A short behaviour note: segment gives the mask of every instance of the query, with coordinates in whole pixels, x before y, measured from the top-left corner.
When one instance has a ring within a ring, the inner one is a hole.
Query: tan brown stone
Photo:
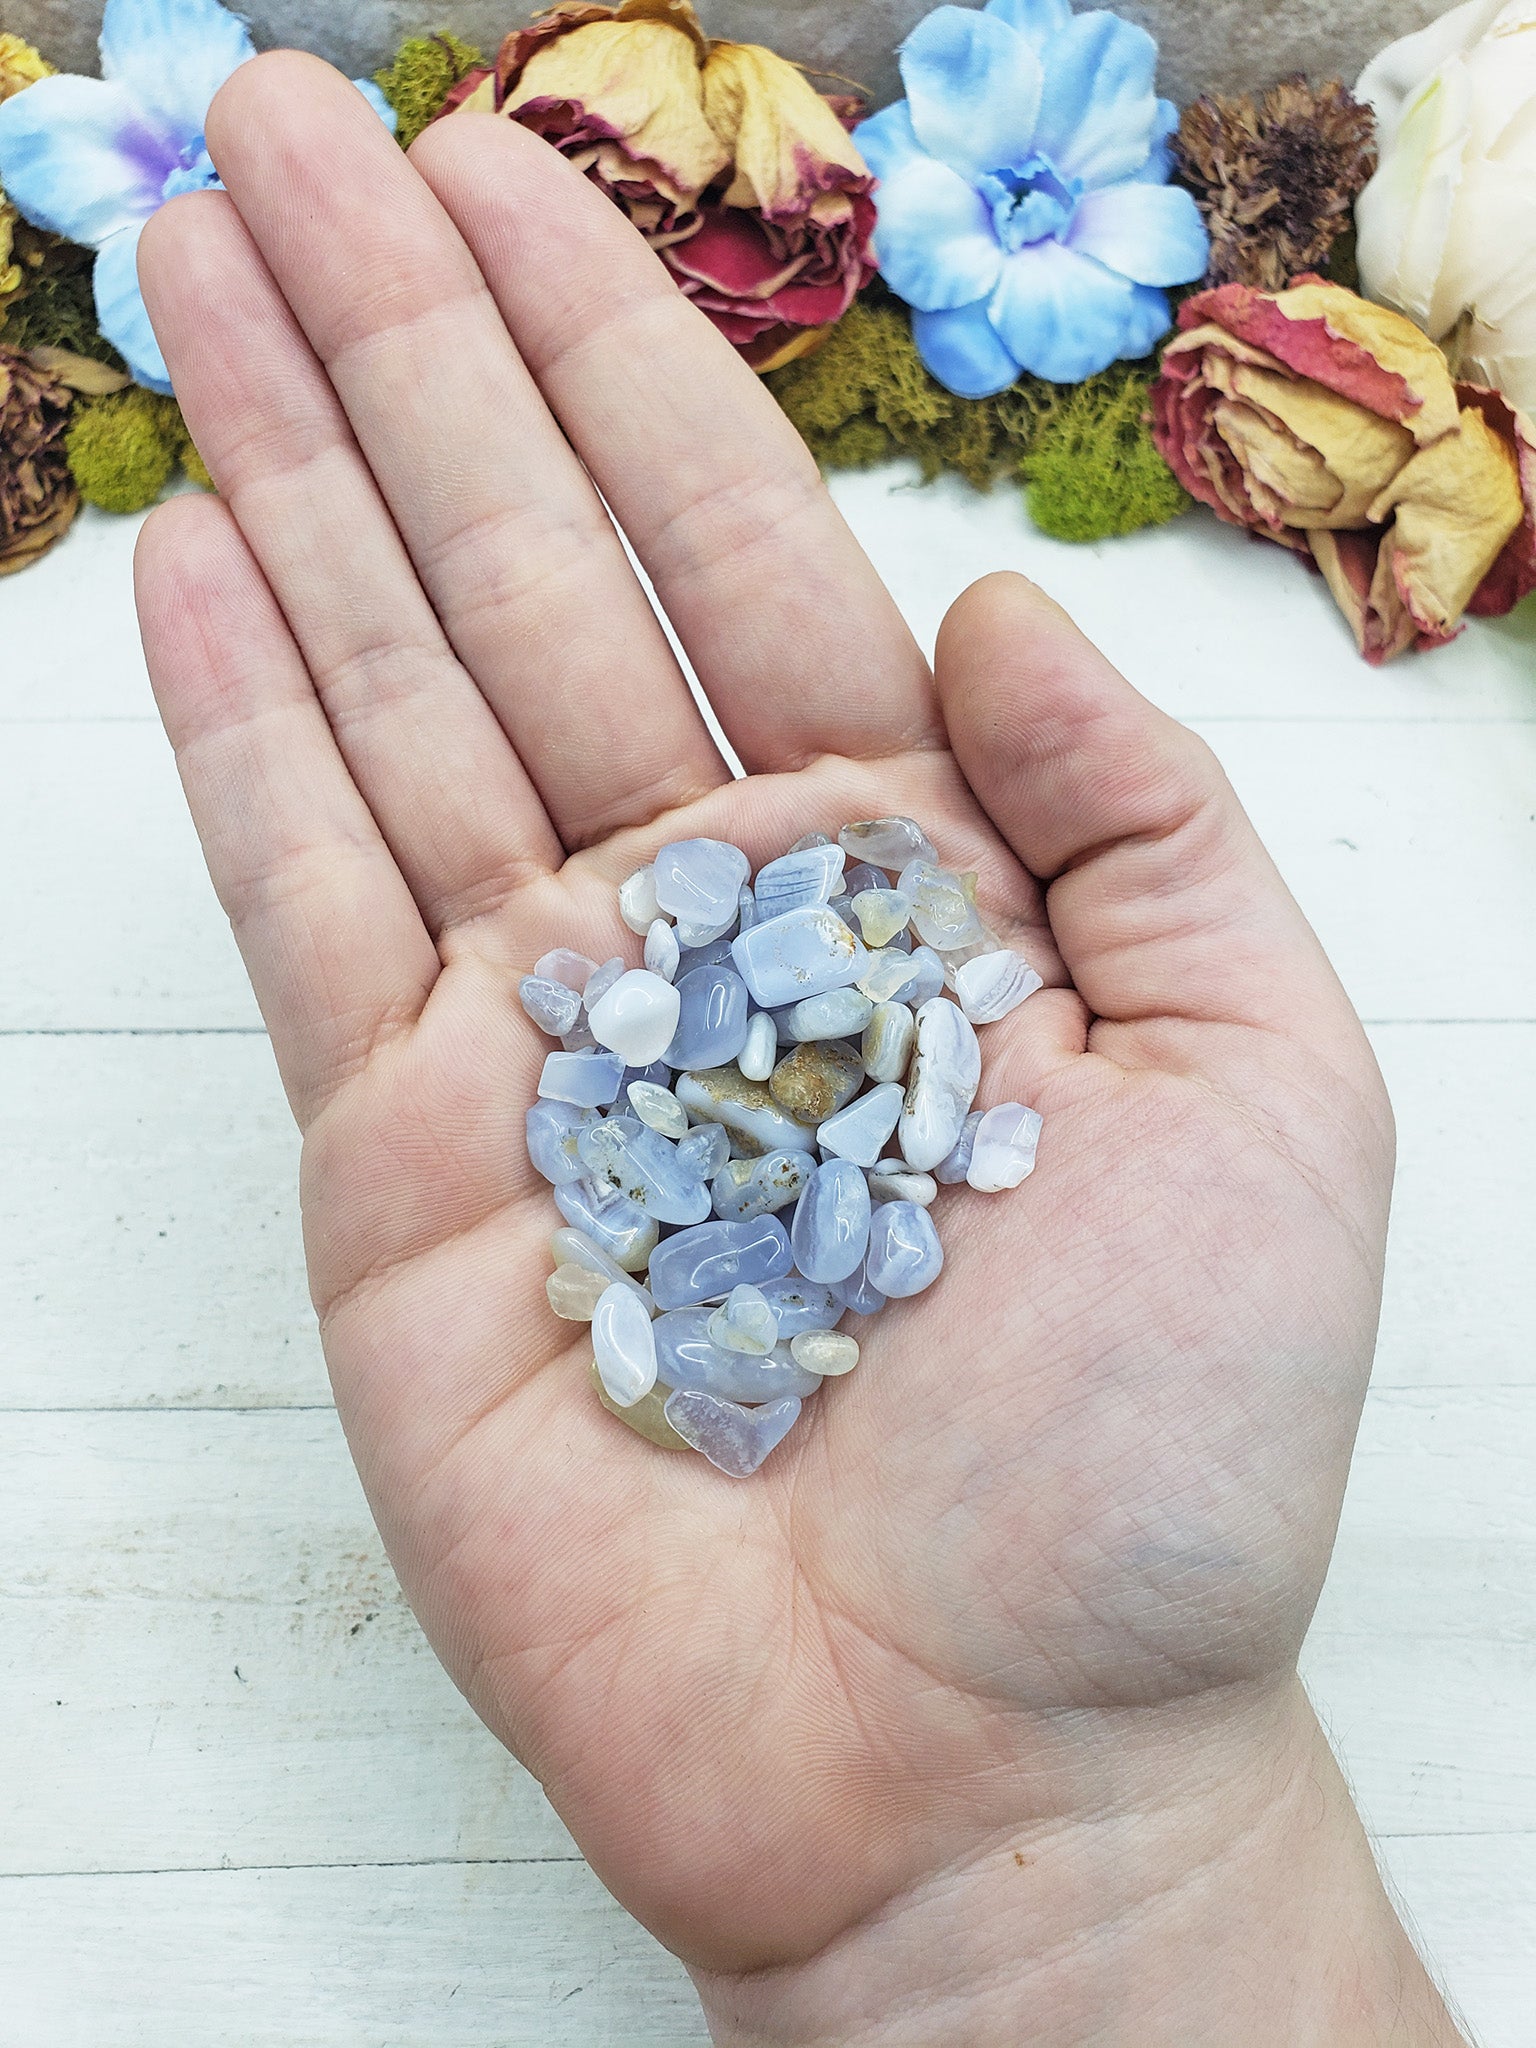
[[[809,1125],[819,1125],[850,1101],[864,1080],[864,1070],[858,1058],[836,1042],[812,1042],[797,1047],[776,1065],[768,1085],[774,1100],[798,1120]]]
[[[651,1443],[662,1449],[687,1451],[692,1448],[672,1427],[665,1417],[664,1404],[671,1390],[659,1383],[637,1403],[627,1409],[616,1404],[603,1386],[594,1360],[590,1368],[590,1382],[602,1405],[621,1422]]]

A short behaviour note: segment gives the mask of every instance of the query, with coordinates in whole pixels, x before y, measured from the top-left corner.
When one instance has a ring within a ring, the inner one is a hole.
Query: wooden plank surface
[[[689,2048],[705,2039],[685,1976],[599,1889],[534,1784],[484,1733],[432,1659],[383,1559],[335,1421],[305,1297],[294,1188],[296,1144],[232,943],[202,870],[131,632],[131,523],[89,516],[49,561],[0,587],[0,847],[14,876],[0,1005],[0,1259],[11,1282],[0,1340],[0,1630],[0,2043],[5,2048],[191,2048],[231,2040],[302,2048],[658,2042]],[[1536,801],[1536,605],[1428,660],[1372,673],[1349,655],[1322,588],[1277,555],[1199,521],[1102,549],[1062,549],[1031,533],[1015,499],[881,474],[841,479],[839,496],[925,641],[962,584],[993,566],[1023,567],[1070,605],[1139,684],[1214,744],[1368,1019],[1398,1109],[1402,1157],[1378,1364],[1334,1564],[1304,1664],[1406,1908],[1486,2048],[1528,2048],[1536,2003],[1535,1524],[1528,1501],[1536,1435]]]

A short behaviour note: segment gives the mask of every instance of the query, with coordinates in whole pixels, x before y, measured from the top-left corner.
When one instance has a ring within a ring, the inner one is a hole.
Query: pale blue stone
[[[950,1153],[932,1169],[934,1179],[942,1185],[958,1185],[967,1181],[976,1135],[984,1113],[980,1111],[972,1111],[966,1117],[956,1143]]]
[[[653,1325],[659,1380],[671,1387],[707,1392],[724,1399],[760,1403],[787,1396],[803,1396],[817,1391],[812,1376],[793,1362],[786,1340],[765,1356],[751,1356],[713,1341],[708,1331],[715,1312],[706,1307],[689,1307],[662,1314]]]
[[[578,1149],[579,1137],[586,1126],[599,1120],[597,1110],[580,1108],[570,1103],[557,1100],[539,1100],[526,1111],[525,1123],[527,1151],[531,1163],[546,1180],[557,1186],[582,1178],[586,1170]]]
[[[689,973],[703,967],[732,962],[732,939],[722,937],[702,946],[685,948],[681,951],[679,965],[674,980],[680,980]]]
[[[770,1077],[777,1058],[777,1028],[771,1013],[756,1010],[750,1017],[747,1032],[737,1063],[744,1077],[765,1082]]]
[[[805,999],[790,1008],[786,1022],[791,1043],[815,1042],[861,1034],[871,1015],[874,1007],[869,998],[853,988],[842,988]]]
[[[554,981],[573,988],[579,994],[596,968],[594,961],[567,948],[556,948],[540,957],[533,970],[535,978]]]
[[[659,1241],[659,1222],[605,1181],[590,1177],[555,1188],[555,1202],[568,1223],[584,1233],[628,1273],[644,1269]]]
[[[657,1348],[650,1313],[634,1287],[616,1281],[599,1297],[594,1310],[591,1332],[595,1363],[606,1393],[620,1407],[631,1407],[649,1393],[657,1380]]]
[[[895,1082],[880,1085],[861,1095],[820,1125],[816,1138],[823,1152],[830,1152],[863,1168],[874,1166],[903,1111],[904,1089]]]
[[[900,1121],[900,1150],[909,1165],[919,1170],[930,1170],[946,1159],[956,1146],[981,1079],[981,1053],[975,1030],[957,1004],[941,996],[925,1002],[916,1014],[917,1037],[904,1109]]]
[[[600,1171],[600,1164],[608,1158],[624,1133],[637,1133],[643,1126],[627,1109],[616,1106],[605,1117],[595,1112],[578,1136],[578,1153],[588,1170],[596,1176]]]
[[[543,1031],[551,1036],[558,1037],[572,1028],[582,1013],[581,997],[578,992],[559,982],[526,974],[519,983],[519,998],[527,1016]]]
[[[879,1313],[886,1305],[888,1297],[871,1284],[868,1277],[868,1255],[848,1278],[835,1284],[832,1290],[840,1310],[847,1310],[866,1317]]]
[[[734,1353],[757,1358],[766,1358],[780,1340],[777,1313],[760,1290],[750,1285],[742,1285],[733,1289],[725,1302],[708,1316],[706,1333],[712,1343]],[[681,1316],[689,1311],[676,1311]]]
[[[906,1298],[921,1292],[937,1278],[943,1266],[943,1251],[929,1211],[909,1202],[885,1203],[873,1211],[869,1231],[869,1244],[866,1274],[869,1285],[890,1298]]]
[[[793,842],[789,850],[792,853],[798,853],[814,847],[832,846],[836,842],[824,832],[814,831],[802,835]]]
[[[582,1005],[589,1017],[596,1005],[607,992],[628,970],[628,963],[621,956],[614,956],[596,968],[588,980],[582,994]]]
[[[685,952],[698,950],[712,945],[723,939],[728,942],[736,929],[737,918],[734,912],[728,919],[708,924],[694,924],[681,920],[675,927],[681,950]]]
[[[703,1180],[713,1180],[725,1165],[730,1156],[730,1137],[722,1125],[708,1122],[691,1129],[678,1145],[679,1159],[689,1173]]]
[[[727,965],[694,968],[676,983],[681,1008],[676,1029],[664,1057],[674,1069],[695,1071],[725,1065],[737,1057],[745,1041],[749,1019],[747,988],[740,976]]]
[[[580,1154],[593,1174],[607,1181],[658,1222],[685,1225],[701,1223],[710,1213],[710,1193],[701,1176],[691,1172],[677,1145],[632,1118],[614,1117],[583,1133],[579,1143]]]
[[[848,1276],[864,1257],[869,1235],[871,1204],[867,1183],[861,1170],[849,1160],[835,1159],[818,1167],[798,1202],[792,1224],[791,1238],[796,1269],[806,1278],[829,1285]]]
[[[763,1283],[760,1290],[778,1317],[780,1340],[786,1341],[803,1332],[833,1328],[843,1312],[843,1306],[833,1288],[792,1275]]]
[[[539,1097],[573,1103],[583,1107],[601,1107],[612,1103],[618,1095],[626,1065],[619,1054],[608,1052],[550,1052],[544,1063],[538,1088]]]
[[[708,1221],[680,1231],[657,1247],[651,1260],[649,1286],[659,1308],[671,1310],[725,1295],[738,1283],[758,1284],[787,1275],[793,1260],[788,1236],[778,1219],[770,1215],[742,1221]],[[557,1190],[557,1199],[570,1190]]]
[[[909,957],[896,948],[890,947],[867,954],[859,979],[858,988],[874,1005],[905,1000],[904,992],[914,981],[914,969]]]
[[[655,893],[660,910],[673,916],[680,926],[718,933],[735,921],[741,889],[750,871],[750,863],[738,848],[716,840],[700,838],[670,843],[660,850],[655,859]]]
[[[597,1050],[597,1040],[590,1028],[585,1012],[582,1012],[571,1030],[561,1035],[561,1047],[567,1052],[576,1052]]]
[[[865,955],[863,946],[850,927],[827,906],[811,906],[768,919],[735,939],[732,948],[733,960],[756,1004],[772,1010],[857,981]]]
[[[888,999],[906,1004],[914,1009],[942,994],[945,986],[943,962],[935,951],[926,945],[915,947],[909,957],[911,977],[894,991]]]
[[[845,857],[841,849],[831,845],[814,847],[780,857],[764,866],[756,877],[754,895],[757,921],[763,921],[796,909],[824,904],[840,890]]]
[[[754,1473],[794,1426],[801,1412],[801,1400],[792,1397],[775,1400],[757,1408],[747,1408],[703,1392],[679,1388],[670,1395],[663,1411],[677,1433],[727,1476],[746,1477]]]
[[[638,1079],[626,1083],[626,1095],[631,1108],[641,1122],[674,1141],[686,1138],[689,1130],[687,1115],[669,1087]]]
[[[779,1210],[800,1197],[818,1163],[809,1152],[779,1150],[759,1157],[734,1160],[723,1165],[715,1177],[711,1189],[715,1214],[726,1219],[743,1219]]]
[[[937,863],[937,853],[928,837],[913,820],[903,817],[888,817],[880,819],[856,822],[844,826],[838,835],[839,843],[851,858],[887,870],[901,869],[915,858]]]
[[[753,888],[748,884],[744,884],[739,892],[737,925],[738,931],[746,931],[760,920]]]
[[[667,921],[658,918],[652,922],[645,935],[644,962],[646,968],[668,982],[676,981],[680,959],[680,946],[675,930]]]
[[[643,1082],[664,1089],[670,1089],[672,1081],[672,1071],[664,1061],[659,1060],[642,1067],[627,1066],[624,1073],[624,1086],[626,1090],[632,1083]]]
[[[860,894],[873,890],[886,891],[889,887],[888,877],[881,868],[864,863],[857,863],[845,871],[841,889],[855,902]]]

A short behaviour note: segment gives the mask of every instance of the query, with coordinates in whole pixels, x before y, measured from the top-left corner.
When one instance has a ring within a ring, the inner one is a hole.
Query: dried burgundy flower
[[[61,379],[35,364],[25,355],[0,347],[0,576],[21,569],[46,552],[72,523],[80,502],[65,457],[64,435],[73,393]]]

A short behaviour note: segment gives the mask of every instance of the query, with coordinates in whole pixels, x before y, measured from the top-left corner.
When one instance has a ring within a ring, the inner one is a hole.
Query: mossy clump
[[[107,511],[124,514],[141,510],[158,500],[179,463],[198,484],[211,489],[211,478],[199,457],[175,400],[135,386],[122,391],[77,403],[64,441],[69,467],[82,499]]]
[[[904,455],[918,462],[926,479],[953,470],[982,490],[1004,479],[1024,482],[1030,511],[1041,529],[1061,539],[1094,540],[1170,519],[1190,503],[1152,444],[1144,419],[1151,373],[1146,365],[1119,364],[1078,386],[1061,385],[1027,375],[992,398],[968,401],[947,391],[928,373],[914,345],[908,309],[877,284],[858,299],[817,350],[764,379],[824,469],[860,468]]]
[[[15,252],[20,261],[23,279],[18,289],[0,302],[0,339],[6,347],[22,351],[43,347],[59,348],[122,368],[122,359],[98,331],[92,279],[94,253],[19,222],[15,236]]]
[[[402,148],[408,148],[443,106],[451,89],[485,61],[481,51],[445,30],[431,35],[412,37],[403,42],[391,66],[375,74],[375,80],[397,116],[397,138]]]
[[[1028,510],[1036,526],[1055,539],[1081,543],[1119,536],[1173,519],[1193,503],[1154,446],[1146,420],[1151,379],[1144,371],[1118,366],[1080,385],[1066,388],[1060,403],[1021,464]]]

